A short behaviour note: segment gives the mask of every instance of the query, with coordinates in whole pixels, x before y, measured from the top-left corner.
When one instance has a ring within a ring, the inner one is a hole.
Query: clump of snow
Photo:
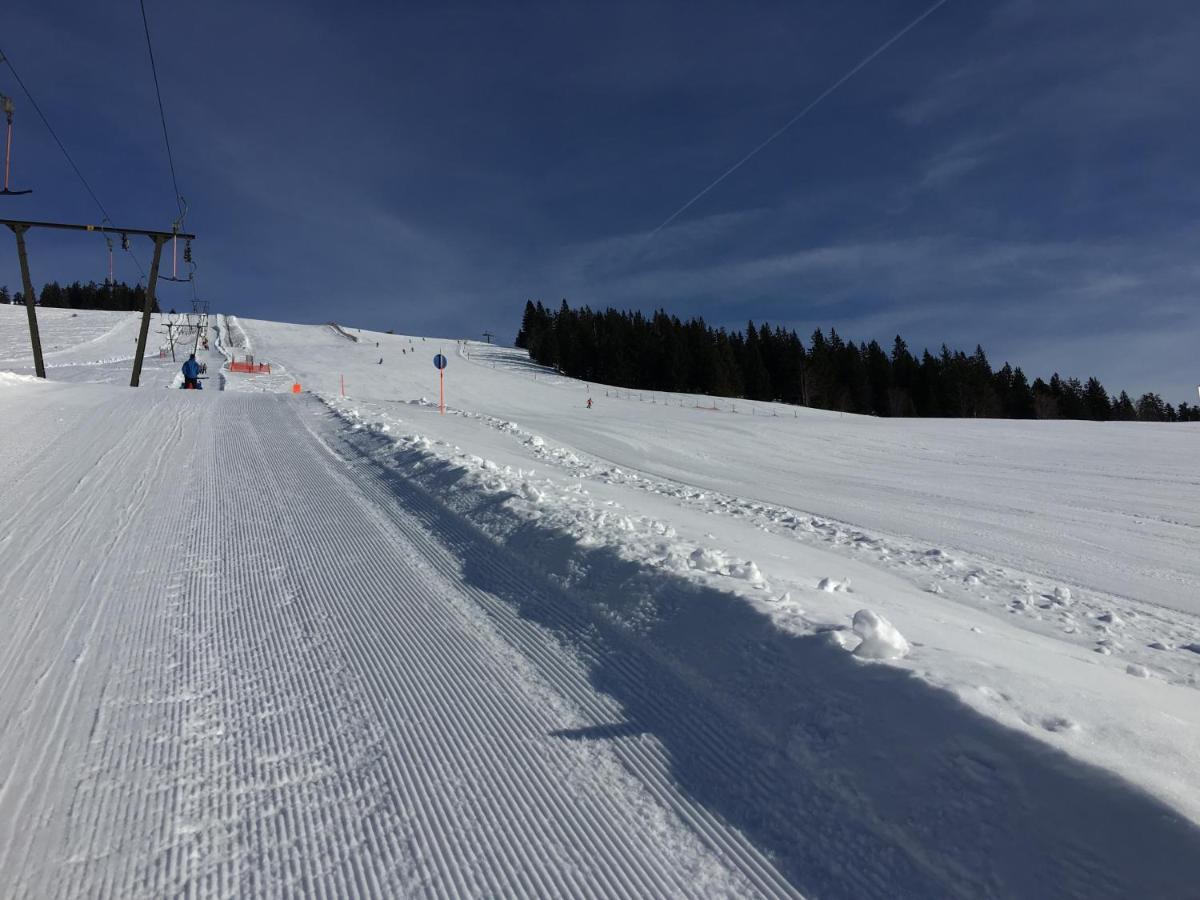
[[[727,574],[731,577],[738,579],[743,580],[755,585],[763,585],[765,580],[757,566],[753,561],[747,561],[742,564],[732,564],[727,569]]]
[[[837,580],[827,577],[823,577],[819,582],[817,586],[818,590],[834,593],[837,592],[851,592],[850,579]]]
[[[722,570],[727,561],[723,553],[706,548],[700,547],[692,552],[689,557],[692,567],[707,572],[716,573]]]
[[[1132,676],[1140,678],[1150,678],[1150,672],[1146,667],[1136,664],[1131,663],[1126,666],[1126,673]]]
[[[1057,715],[1045,716],[1041,721],[1041,726],[1048,731],[1057,733],[1079,731],[1079,725],[1068,717]]]
[[[753,561],[742,561],[734,560],[721,551],[698,546],[688,557],[690,568],[711,574],[726,576],[746,582],[757,587],[766,587],[766,581],[761,572]]]
[[[1116,613],[1109,611],[1107,611],[1098,616],[1099,621],[1115,626],[1119,626],[1124,624],[1123,620],[1118,617]]]
[[[1053,593],[1053,597],[1054,601],[1062,605],[1069,605],[1072,601],[1072,595],[1070,589],[1062,586],[1055,586]]]
[[[853,652],[858,657],[870,659],[897,659],[906,656],[911,650],[910,644],[886,618],[866,609],[861,609],[853,616],[853,631],[863,639]]]

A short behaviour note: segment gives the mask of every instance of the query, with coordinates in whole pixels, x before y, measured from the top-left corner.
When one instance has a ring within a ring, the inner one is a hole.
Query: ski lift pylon
[[[6,120],[6,147],[4,173],[4,183],[0,195],[20,195],[32,193],[32,189],[20,190],[11,189],[9,184],[13,127],[14,113],[14,104],[8,96],[0,94],[0,105],[3,109]]]

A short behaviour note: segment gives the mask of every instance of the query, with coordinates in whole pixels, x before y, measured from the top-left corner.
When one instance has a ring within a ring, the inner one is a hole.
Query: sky
[[[658,233],[663,222],[932,4],[932,0],[754,3],[444,3],[146,0],[186,228],[195,232],[196,292],[216,309],[246,316],[452,336],[514,338],[525,300],[666,311],[736,329],[765,320],[809,334],[818,327],[888,347],[899,332],[914,349],[982,345],[995,367],[1007,360],[1033,376],[1098,376],[1110,390],[1157,391],[1171,402],[1196,401],[1200,362],[1200,5],[1190,0],[949,0]],[[115,225],[167,229],[178,215],[137,1],[4,0],[0,43]],[[17,103],[11,183],[34,194],[0,198],[4,217],[94,223],[101,215],[8,70],[0,65],[0,89]],[[104,279],[107,255],[100,236],[39,231],[28,236],[34,282]],[[20,285],[15,246],[0,234],[0,284]],[[166,283],[160,290],[164,307],[190,308],[191,286]],[[116,277],[137,281],[135,261],[118,253]],[[151,245],[143,237],[132,247],[147,270]]]

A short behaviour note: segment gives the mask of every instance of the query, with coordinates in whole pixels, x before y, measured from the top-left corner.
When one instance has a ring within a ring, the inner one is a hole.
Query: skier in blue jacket
[[[200,366],[195,357],[192,353],[182,367],[182,371],[184,379],[183,389],[201,389],[198,377],[200,370]]]

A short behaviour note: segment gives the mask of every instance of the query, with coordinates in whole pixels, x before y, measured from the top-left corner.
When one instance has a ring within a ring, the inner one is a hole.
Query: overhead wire
[[[711,191],[810,113],[814,108],[949,0],[937,0],[935,2],[829,86],[801,110],[669,216],[642,241],[643,246]]]
[[[179,216],[175,224],[176,232],[181,228],[187,211],[187,205],[179,188],[164,107],[145,6],[145,0],[140,0],[140,7],[147,47],[149,56],[164,140]],[[196,265],[192,259],[188,258],[189,274],[188,281],[190,285],[193,300],[198,300],[195,279]]]
[[[173,186],[180,216],[181,224],[185,214],[185,204],[178,185],[170,140],[167,126],[157,70],[145,6],[145,0],[140,0],[140,6],[151,67],[162,128]]]
[[[101,224],[99,229],[107,238],[107,231],[104,227],[105,222],[112,226],[112,220],[106,209],[52,126],[26,84],[14,66],[9,55],[0,48],[0,61],[6,64],[9,70],[43,123],[102,216]],[[134,262],[142,279],[146,277],[145,272],[135,253],[130,249],[126,248]]]

